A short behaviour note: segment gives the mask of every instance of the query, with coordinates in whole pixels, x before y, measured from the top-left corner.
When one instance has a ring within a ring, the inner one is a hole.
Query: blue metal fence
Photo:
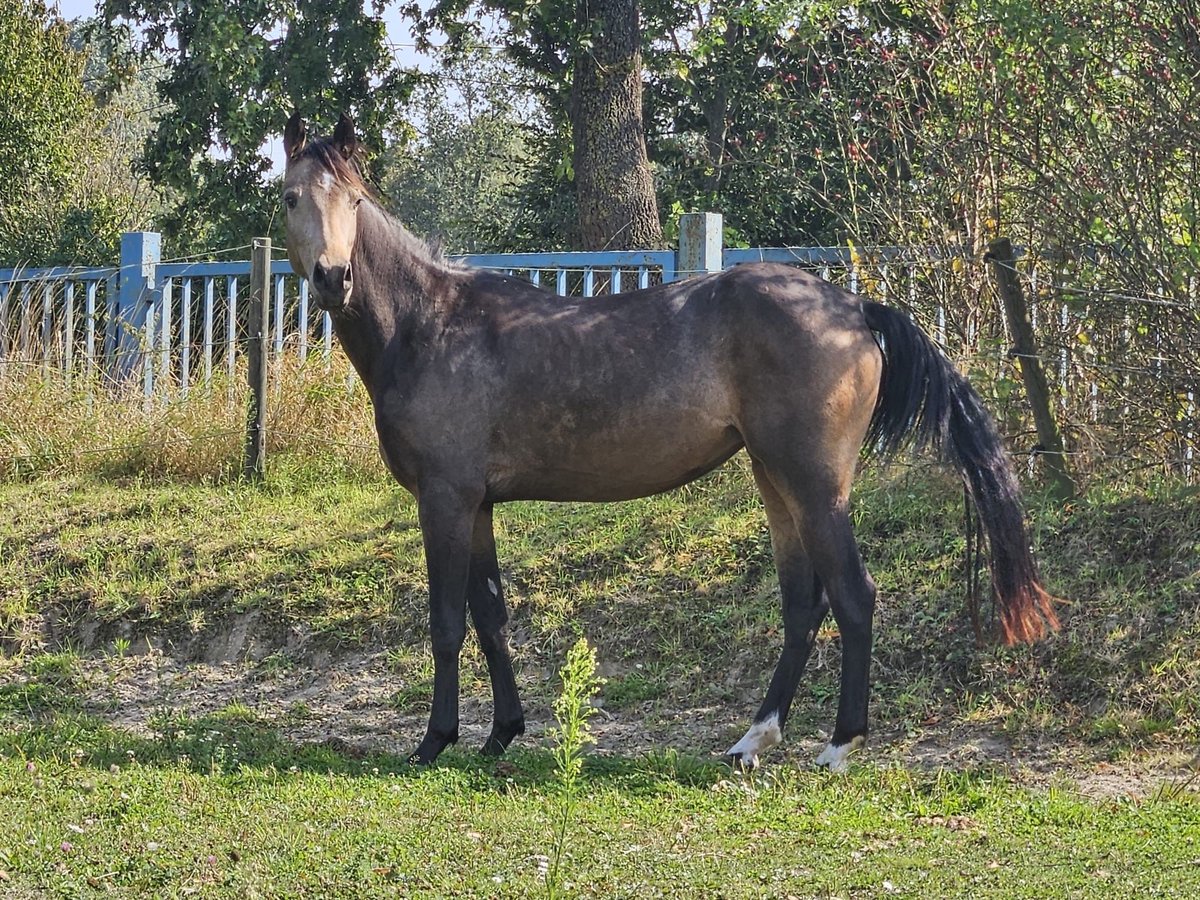
[[[99,373],[119,384],[139,380],[146,395],[174,388],[185,395],[194,385],[211,385],[215,372],[233,376],[247,333],[239,304],[244,302],[250,271],[249,260],[221,262],[163,261],[157,233],[133,233],[123,236],[120,264],[114,267],[0,269],[0,373],[17,368],[61,372],[69,379],[82,372],[91,383]],[[521,276],[562,296],[592,297],[676,280],[676,252],[613,251],[596,253],[534,253],[469,255],[455,258],[466,264]],[[332,350],[333,332],[330,316],[310,305],[308,283],[294,274],[287,259],[272,262],[271,296],[268,300],[271,349],[276,356],[294,352],[302,363],[314,352],[327,359]]]
[[[138,384],[147,396],[212,385],[215,376],[234,377],[247,333],[241,309],[248,289],[250,261],[206,262],[162,259],[160,237],[152,232],[123,235],[120,261],[116,267],[0,270],[0,373],[33,368],[71,378],[83,375],[90,386],[101,375],[118,384]],[[931,254],[898,248],[876,248],[868,265],[850,248],[722,248],[720,215],[696,214],[682,220],[677,250],[480,254],[457,257],[463,263],[523,277],[562,296],[589,297],[637,289],[752,261],[771,261],[803,266],[856,292],[864,288],[887,299],[913,300],[911,310],[921,319],[915,299],[931,265],[939,263]],[[302,363],[314,354],[329,358],[334,335],[330,316],[310,305],[307,281],[295,276],[287,260],[272,262],[271,295],[268,299],[270,348],[276,358],[293,353]],[[947,332],[946,312],[939,304],[927,324],[944,345]]]

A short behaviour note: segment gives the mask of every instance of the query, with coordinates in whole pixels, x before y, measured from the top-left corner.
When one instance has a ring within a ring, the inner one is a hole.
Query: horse
[[[792,267],[760,263],[648,288],[587,299],[562,298],[521,279],[449,263],[387,213],[362,178],[354,123],[343,113],[331,137],[309,139],[304,121],[295,113],[284,128],[286,162],[282,187],[289,259],[295,272],[308,280],[317,306],[330,313],[340,343],[370,396],[381,455],[390,473],[416,500],[427,568],[434,685],[427,731],[409,761],[429,765],[459,736],[459,658],[470,616],[487,663],[493,696],[493,722],[481,752],[499,756],[526,727],[507,637],[508,615],[493,533],[493,507],[507,501],[620,501],[664,492],[703,476],[744,448],[765,510],[782,597],[783,649],[761,705],[744,737],[726,751],[735,765],[754,768],[765,751],[779,743],[795,692],[823,619],[832,611],[842,642],[840,693],[833,733],[815,763],[839,771],[867,737],[869,673],[876,588],[860,556],[849,516],[850,489],[863,450],[885,458],[908,446],[932,448],[959,470],[990,543],[990,572],[1004,641],[1037,641],[1058,626],[1051,596],[1043,589],[1029,549],[1018,484],[994,422],[968,381],[907,316]]]

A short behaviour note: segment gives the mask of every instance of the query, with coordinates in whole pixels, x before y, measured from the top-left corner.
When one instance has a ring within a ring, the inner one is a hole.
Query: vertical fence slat
[[[75,281],[68,281],[65,287],[64,325],[63,329],[64,335],[63,364],[67,384],[70,386],[74,361],[75,327]]]
[[[610,294],[616,294],[621,292],[621,269],[617,266],[612,266],[611,271]]]
[[[43,377],[48,377],[50,373],[53,337],[53,304],[54,282],[47,279],[43,284],[42,297],[42,311],[40,333],[40,344],[42,356]]]
[[[267,345],[269,330],[268,316],[271,285],[270,269],[271,263],[271,243],[269,238],[254,238],[247,311],[248,347],[248,372],[250,392],[249,431],[244,471],[246,478],[257,479],[264,475],[266,450],[265,434],[267,379]]]
[[[99,282],[89,280],[86,284],[85,303],[85,342],[84,342],[86,374],[89,390],[93,382],[95,371],[96,296]]]
[[[119,302],[119,272],[114,272],[107,278],[105,300],[105,328],[103,354],[105,358],[106,370],[110,373],[114,371],[115,356],[117,344],[117,313]]]
[[[282,354],[284,343],[284,293],[285,281],[284,276],[281,274],[274,277],[274,351],[277,358]]]
[[[203,282],[204,293],[203,306],[203,383],[206,389],[211,388],[213,355],[214,331],[214,310],[215,294],[214,277],[206,276]]]
[[[20,359],[27,362],[31,360],[29,353],[30,349],[30,320],[32,298],[31,300],[32,285],[28,282],[24,282],[21,289],[20,304],[20,319],[18,325],[17,349]]]
[[[649,286],[649,270],[647,266],[638,266],[638,287],[643,290]]]
[[[236,276],[229,276],[226,283],[227,295],[226,344],[226,366],[230,384],[230,391],[234,391],[234,380],[236,373],[237,345],[237,317],[238,295],[238,284]]]
[[[582,293],[585,298],[589,298],[593,296],[594,292],[594,269],[589,266],[584,268],[583,283],[583,288]]]
[[[147,401],[152,397],[154,386],[154,356],[156,320],[158,316],[158,310],[155,304],[151,303],[147,308],[144,329],[144,342],[146,350],[142,355],[143,363],[143,394]],[[169,297],[169,284],[164,287],[163,298]]]
[[[323,311],[322,319],[323,339],[323,356],[327,364],[330,360],[332,351],[332,320],[329,311]]]
[[[301,278],[299,286],[298,312],[299,344],[299,351],[300,363],[303,365],[307,357],[309,337],[309,311],[308,307],[309,297],[309,287],[306,279]]]
[[[192,284],[193,278],[183,278],[182,286],[180,332],[180,388],[182,396],[186,397],[189,389],[191,353],[191,304]]]
[[[170,384],[173,313],[173,279],[169,278],[163,280],[161,296],[161,312],[159,318],[158,332],[160,353],[159,374],[160,386],[164,389]]]
[[[567,271],[564,269],[559,269],[556,274],[556,293],[561,296],[567,296]]]
[[[0,284],[0,364],[4,363],[8,357],[9,335],[9,300],[12,289],[12,283]]]
[[[234,375],[238,372],[238,278],[230,275],[226,285],[226,294],[229,299],[229,307],[226,314],[226,369],[229,373],[229,390],[233,390]]]
[[[539,269],[530,270],[529,277],[530,282],[535,286],[540,286],[541,272]]]

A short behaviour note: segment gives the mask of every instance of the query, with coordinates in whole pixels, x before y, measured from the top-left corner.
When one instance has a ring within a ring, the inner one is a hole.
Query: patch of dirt
[[[372,751],[402,755],[414,749],[425,731],[428,699],[402,710],[395,698],[404,681],[395,673],[385,649],[338,651],[299,629],[270,622],[254,612],[236,616],[193,634],[135,636],[123,627],[75,623],[70,644],[87,649],[110,648],[109,652],[85,654],[80,662],[82,700],[87,711],[130,732],[151,735],[153,719],[167,715],[205,716],[239,703],[290,741],[324,743],[349,756]],[[937,723],[913,735],[877,729],[862,757],[876,764],[959,771],[996,770],[1030,785],[1066,784],[1092,798],[1146,797],[1161,789],[1200,781],[1200,756],[1181,751],[1138,752],[1113,763],[1102,746],[1052,742],[1035,736],[1019,747],[998,730],[981,725]],[[591,721],[597,752],[635,755],[668,748],[702,757],[717,757],[743,734],[755,706],[756,690],[747,683],[745,707],[701,706],[665,710],[653,702],[614,712],[601,707]],[[553,724],[548,692],[551,675],[528,668],[517,676],[526,701],[527,733],[520,741],[525,746],[544,745]],[[491,727],[491,698],[486,688],[472,692],[465,682],[460,711],[460,747],[471,749],[481,746]],[[811,765],[829,735],[794,733],[765,758],[766,765]],[[62,645],[68,626],[48,621],[42,629],[47,646]],[[129,650],[119,657],[110,652],[115,636],[129,640]]]
[[[1022,783],[1044,787],[1064,783],[1086,796],[1096,799],[1148,797],[1164,786],[1189,782],[1196,775],[1196,759],[1186,752],[1144,750],[1115,763],[1105,758],[1106,749],[1100,746],[1038,738],[1025,745],[1017,746],[1005,735],[996,730],[974,725],[954,725],[926,730],[911,739],[899,738],[882,752],[898,764],[954,771],[993,769],[1001,771]]]

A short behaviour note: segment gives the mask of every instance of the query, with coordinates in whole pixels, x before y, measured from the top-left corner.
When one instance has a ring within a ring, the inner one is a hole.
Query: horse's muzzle
[[[345,306],[349,299],[353,285],[353,275],[350,263],[343,266],[325,266],[318,262],[314,265],[311,282],[314,289],[314,298],[318,307],[326,311],[336,311]]]

